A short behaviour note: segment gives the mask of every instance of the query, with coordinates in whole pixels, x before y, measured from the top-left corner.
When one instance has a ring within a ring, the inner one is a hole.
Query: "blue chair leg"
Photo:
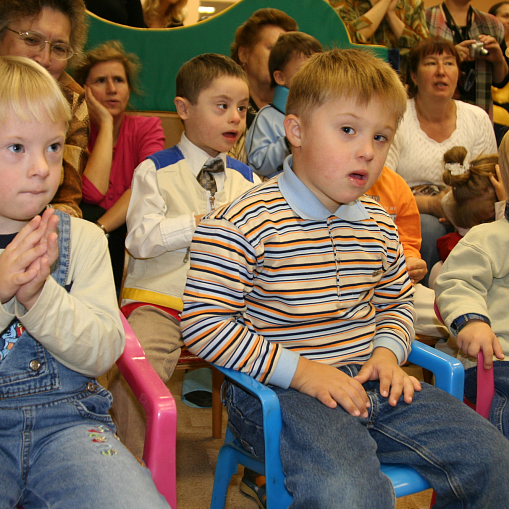
[[[227,446],[224,446],[220,449],[217,461],[218,468],[216,468],[214,482],[212,497],[210,509],[225,509],[227,493],[231,478],[237,471],[238,467],[237,457],[235,451]]]

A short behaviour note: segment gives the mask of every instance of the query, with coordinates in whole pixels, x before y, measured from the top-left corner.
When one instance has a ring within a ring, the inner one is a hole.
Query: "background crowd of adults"
[[[401,175],[413,189],[421,215],[423,243],[422,254],[429,268],[437,261],[436,240],[448,229],[440,203],[444,187],[441,175],[443,154],[454,145],[466,146],[469,159],[497,151],[492,123],[494,95],[498,120],[509,114],[505,108],[509,102],[509,72],[506,37],[509,32],[509,2],[496,3],[488,14],[473,8],[468,0],[448,0],[425,10],[423,0],[330,0],[330,4],[343,20],[352,40],[362,44],[381,44],[400,51],[400,73],[409,86],[410,97],[407,110],[386,164]],[[186,0],[100,0],[4,0],[0,7],[0,54],[26,56],[42,64],[59,83],[72,108],[72,120],[67,134],[61,185],[54,199],[54,206],[76,216],[84,215],[111,235],[110,245],[118,245],[117,254],[113,255],[117,284],[120,280],[125,218],[133,171],[139,162],[165,145],[160,121],[125,114],[131,93],[135,91],[138,64],[134,55],[127,55],[119,44],[110,43],[83,55],[86,33],[85,8],[118,23],[139,27],[173,27],[182,23]],[[247,72],[250,88],[248,127],[258,110],[272,101],[273,90],[268,70],[269,53],[281,33],[298,30],[297,23],[288,15],[276,9],[266,8],[256,12],[237,28],[230,55]],[[472,52],[472,44],[481,41],[487,53]],[[240,143],[236,155],[246,160]],[[75,79],[65,71],[77,67]]]

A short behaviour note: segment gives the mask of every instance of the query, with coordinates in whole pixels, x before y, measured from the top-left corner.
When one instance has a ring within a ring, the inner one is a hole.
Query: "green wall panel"
[[[181,65],[196,55],[208,52],[230,55],[230,46],[234,38],[235,30],[255,11],[264,7],[273,7],[282,10],[295,19],[301,31],[311,34],[319,40],[325,48],[338,47],[343,48],[359,46],[351,44],[344,24],[326,0],[242,0],[215,16],[191,26],[168,29],[144,29],[132,28],[108,22],[89,13],[89,31],[87,48],[91,48],[100,43],[110,40],[120,40],[128,52],[136,53],[142,62],[143,68],[140,79],[143,96],[131,98],[131,103],[137,111],[175,111],[173,100],[175,95],[175,77]],[[382,58],[387,59],[387,48],[378,46],[371,48]]]

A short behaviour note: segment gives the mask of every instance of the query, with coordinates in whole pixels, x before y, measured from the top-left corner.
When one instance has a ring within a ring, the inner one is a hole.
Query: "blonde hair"
[[[396,73],[387,63],[376,57],[369,50],[351,49],[334,49],[323,53],[316,53],[307,60],[293,78],[286,106],[286,114],[294,114],[304,121],[309,120],[311,113],[331,99],[356,98],[359,104],[366,105],[375,97],[393,110],[399,123],[406,109],[407,99],[406,91]]]
[[[22,121],[30,121],[34,119],[40,123],[49,119],[53,122],[61,121],[68,123],[71,119],[70,105],[64,96],[58,84],[44,68],[35,62],[25,57],[16,57],[6,56],[0,58],[0,123],[5,123],[8,114],[13,114]]]
[[[170,21],[173,21],[179,23],[183,22],[185,16],[183,12],[188,0],[177,0],[176,2],[167,4],[168,6],[163,15],[163,25],[168,25]],[[153,23],[159,16],[158,10],[159,10],[161,4],[161,0],[144,0],[142,7],[145,21],[148,27],[151,27]]]
[[[489,155],[483,155],[471,161],[469,166],[465,164],[468,149],[457,145],[444,153],[444,163],[452,165],[443,172],[443,179],[445,184],[451,186],[454,199],[454,203],[449,212],[452,221],[456,227],[469,228],[493,219],[494,215],[494,205],[497,200],[495,190],[490,180],[490,175],[496,176],[495,166],[499,159],[497,154]],[[463,173],[457,174],[453,167],[462,168]]]
[[[507,132],[503,138],[500,144],[499,149],[499,163],[501,176],[505,191],[507,196],[509,197],[509,136]]]
[[[86,53],[82,62],[75,70],[74,77],[79,84],[83,86],[86,82],[91,69],[96,65],[103,62],[116,61],[123,65],[125,72],[129,89],[139,95],[138,82],[138,76],[141,66],[138,56],[133,53],[126,53],[120,41],[107,41],[91,50]]]

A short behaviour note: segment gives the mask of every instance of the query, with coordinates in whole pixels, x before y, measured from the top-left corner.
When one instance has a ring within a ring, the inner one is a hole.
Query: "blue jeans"
[[[13,509],[20,505],[27,509],[55,507],[98,509],[135,509],[146,508],[169,509],[165,499],[157,492],[148,469],[141,465],[114,435],[114,426],[108,414],[111,398],[110,394],[99,385],[89,384],[84,394],[55,403],[13,408],[0,408],[0,509]]]
[[[491,423],[495,425],[508,439],[509,437],[509,408],[508,404],[509,396],[509,362],[505,361],[496,361],[493,363],[495,392],[492,402],[489,419]],[[465,397],[473,403],[476,403],[477,381],[477,366],[466,370],[465,377]]]
[[[424,286],[428,286],[429,273],[433,267],[440,259],[436,241],[441,237],[447,234],[451,230],[438,221],[440,220],[431,214],[420,214],[421,226],[421,234],[422,240],[420,252],[422,259],[427,263],[428,272],[421,282]]]
[[[368,419],[351,416],[340,407],[330,409],[315,399],[291,389],[283,389],[272,386],[280,401],[283,423],[280,452],[287,487],[294,497],[290,508],[321,509],[347,508],[364,509],[386,509],[395,507],[395,496],[390,479],[380,472],[379,462],[409,464],[422,475],[437,492],[436,508],[455,508],[501,509],[506,507],[509,499],[509,442],[490,423],[454,397],[425,383],[421,392],[415,394],[413,404],[407,405],[401,399],[396,407],[391,407],[386,399],[380,396],[378,382],[369,382],[363,385],[371,402]],[[229,426],[247,450],[262,458],[264,454],[259,401],[233,384],[228,384],[225,396],[229,417]],[[350,365],[340,369],[354,377],[362,366]]]
[[[111,395],[92,378],[72,370],[57,361],[45,347],[25,330],[20,334],[11,350],[0,362],[0,509],[14,509],[21,505],[26,509],[64,508],[69,509],[168,509],[169,505],[157,491],[150,474],[120,442],[114,435],[115,428],[108,413],[112,400]],[[65,284],[70,262],[70,217],[66,214],[56,211],[60,219],[58,226],[59,259],[53,264],[51,275],[60,286]]]

